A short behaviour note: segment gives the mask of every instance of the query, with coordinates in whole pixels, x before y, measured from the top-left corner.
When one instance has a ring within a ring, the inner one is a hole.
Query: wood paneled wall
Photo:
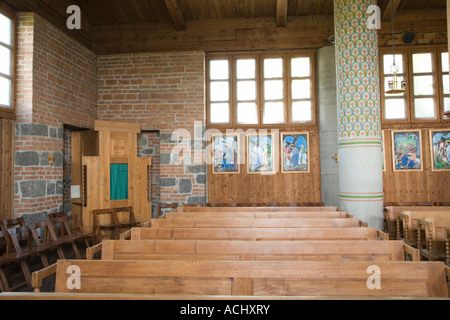
[[[212,174],[212,165],[208,165],[208,202],[215,203],[246,203],[265,204],[270,203],[321,202],[321,179],[319,133],[317,129],[309,130],[310,158],[310,173],[281,173],[281,161],[282,157],[279,146],[273,149],[277,150],[276,156],[278,160],[278,173],[271,175],[247,174],[247,163],[241,165],[239,174]],[[245,143],[241,143],[242,150],[245,150]]]
[[[13,217],[14,185],[13,179],[14,175],[14,120],[2,118],[0,116],[0,219],[10,219]]]
[[[449,188],[450,184],[450,171],[431,171],[432,161],[430,141],[430,129],[439,130],[439,128],[430,128],[426,127],[416,128],[408,130],[420,130],[422,137],[422,159],[423,171],[399,172],[393,172],[392,147],[391,129],[384,130],[385,140],[385,163],[386,169],[383,174],[384,186],[384,202],[450,202],[450,196]]]

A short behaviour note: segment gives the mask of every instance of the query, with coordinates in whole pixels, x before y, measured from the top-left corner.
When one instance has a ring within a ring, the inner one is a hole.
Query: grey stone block
[[[196,183],[199,184],[206,184],[206,175],[204,174],[201,174],[197,175],[196,179]]]
[[[188,196],[187,203],[190,204],[206,204],[206,196],[190,196],[189,198]]]
[[[54,195],[55,193],[56,188],[56,184],[51,182],[50,181],[47,185],[47,195]]]
[[[192,192],[192,180],[190,179],[179,179],[179,185],[178,190],[180,194],[188,194]]]
[[[163,187],[171,187],[176,186],[176,179],[174,178],[160,178],[160,186]]]
[[[154,155],[154,149],[152,148],[144,148],[146,149],[142,149],[141,154],[144,155]]]
[[[20,190],[23,198],[35,198],[44,197],[46,194],[46,181],[44,180],[29,180],[25,181],[21,181],[20,184]]]
[[[31,151],[26,151],[24,152],[16,152],[15,155],[15,164],[18,166],[39,166],[40,162],[39,159],[39,155],[37,152]]]
[[[171,158],[171,155],[169,154],[160,154],[160,164],[163,165],[168,165],[172,162],[170,162]]]
[[[206,173],[206,165],[189,165],[185,167],[185,172],[188,173],[196,174],[201,173]]]
[[[57,195],[63,195],[63,188],[64,190],[63,186],[63,182],[62,180],[58,180],[56,183],[56,189],[55,191]]]
[[[34,123],[27,123],[21,125],[21,135],[26,136],[39,136],[48,137],[49,133],[49,130],[47,125],[38,124]]]

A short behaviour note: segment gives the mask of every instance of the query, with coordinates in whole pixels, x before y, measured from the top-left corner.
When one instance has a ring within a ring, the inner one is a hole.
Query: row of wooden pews
[[[348,299],[371,298],[448,298],[446,270],[443,262],[420,261],[419,251],[400,240],[389,240],[386,234],[333,207],[206,207],[202,208],[178,208],[174,211],[131,230],[121,238],[130,240],[106,240],[88,250],[87,260],[61,260],[39,273],[33,273],[34,295],[20,295],[21,299],[86,299],[90,297],[105,299],[147,299],[151,300],[190,299],[281,299],[286,298],[309,299],[313,297],[321,299],[334,298]],[[55,294],[38,293],[43,278],[56,272]],[[100,260],[92,258],[101,250]],[[5,296],[0,298],[19,298],[13,295]]]
[[[389,235],[390,239],[402,240],[407,244],[419,250],[423,259],[434,261],[445,261],[450,267],[450,206],[385,206],[385,216],[389,222],[386,226],[390,226],[386,231]]]

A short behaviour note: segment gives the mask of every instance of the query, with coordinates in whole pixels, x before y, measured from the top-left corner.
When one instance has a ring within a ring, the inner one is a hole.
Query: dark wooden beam
[[[180,6],[178,2],[178,0],[165,0],[165,2],[175,28],[178,31],[185,31],[186,29],[186,20]]]
[[[287,22],[288,6],[288,0],[277,0],[277,4],[276,23],[277,27],[286,27]]]
[[[395,15],[395,13],[399,7],[399,6],[402,1],[403,0],[389,0],[387,3],[387,4],[382,13],[382,22],[391,22],[392,18],[392,8],[394,12]]]

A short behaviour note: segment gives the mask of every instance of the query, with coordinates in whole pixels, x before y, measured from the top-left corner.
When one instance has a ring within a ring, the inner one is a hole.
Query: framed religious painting
[[[281,162],[282,173],[310,173],[309,138],[309,132],[281,132],[281,145],[282,164]]]
[[[432,171],[450,171],[450,129],[446,129],[444,130],[430,130],[430,143],[431,151]]]
[[[217,135],[212,135],[212,174],[236,174],[240,173],[240,138],[238,134],[224,135],[219,134]]]
[[[421,130],[392,130],[392,147],[393,169],[394,172],[421,171],[423,170],[423,164],[421,136]]]
[[[246,136],[247,140],[247,144],[246,148],[247,152],[247,174],[272,174],[276,173],[276,159],[274,154],[276,149],[276,143],[274,134],[249,134]]]

